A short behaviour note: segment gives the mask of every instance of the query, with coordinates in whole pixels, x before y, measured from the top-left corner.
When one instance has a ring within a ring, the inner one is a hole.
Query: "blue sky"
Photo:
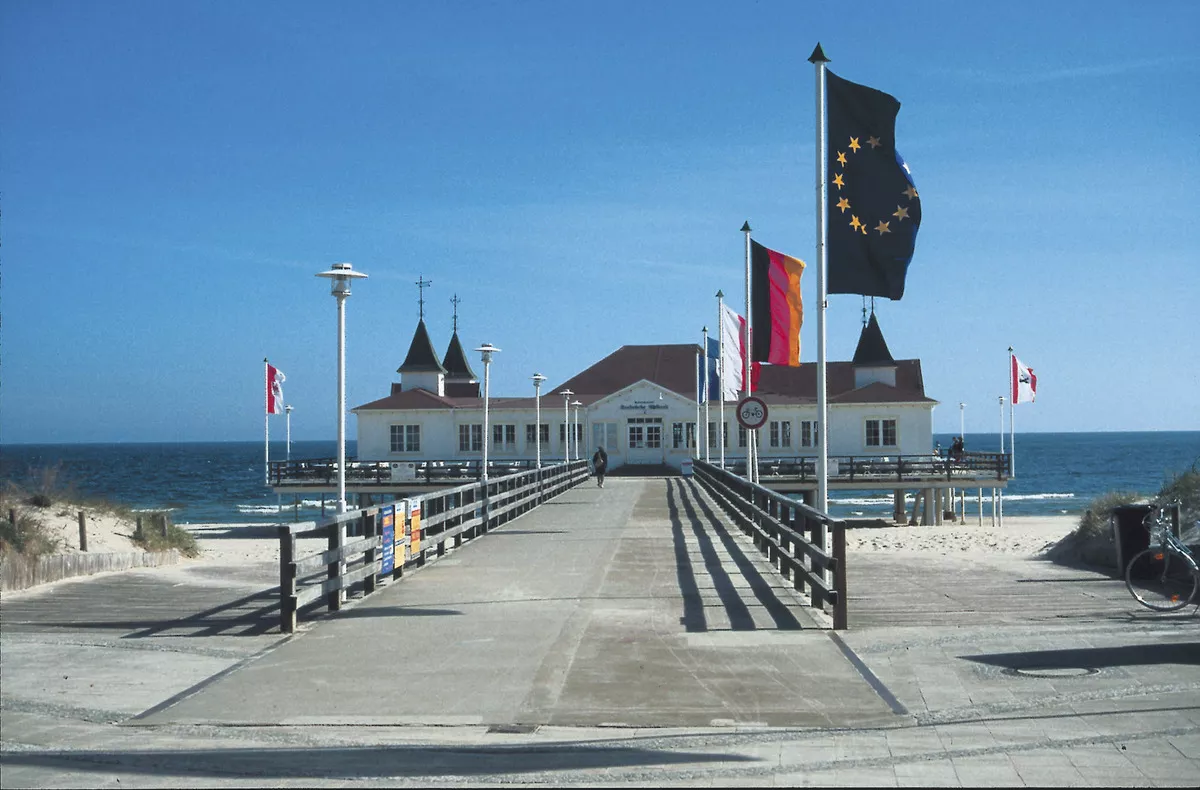
[[[452,294],[460,296],[460,337],[469,349],[487,340],[502,349],[492,366],[495,395],[530,395],[535,370],[556,384],[624,344],[698,342],[702,324],[715,325],[717,288],[742,300],[743,221],[766,246],[812,261],[814,246],[814,77],[806,58],[819,40],[840,76],[890,92],[902,102],[896,137],[922,195],[923,223],[903,300],[877,302],[877,315],[895,357],[920,357],[938,431],[957,431],[961,400],[968,432],[997,430],[1009,345],[1039,375],[1039,401],[1017,407],[1017,431],[1200,430],[1199,225],[1195,218],[1200,170],[1200,3],[1052,3],[871,3],[258,2],[6,2],[0,4],[0,344],[0,440],[7,442],[250,440],[262,436],[262,358],[285,370],[295,439],[335,436],[335,302],[315,273],[343,260],[368,274],[347,303],[347,389],[351,407],[387,394],[417,322],[417,277],[427,277],[427,323],[439,354],[450,340]],[[849,359],[861,325],[860,297],[830,296],[829,358]],[[803,361],[816,361],[815,268],[804,281]]]

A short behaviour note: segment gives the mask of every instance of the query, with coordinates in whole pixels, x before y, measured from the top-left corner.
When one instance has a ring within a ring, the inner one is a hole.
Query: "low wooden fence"
[[[831,607],[834,629],[843,630],[848,627],[845,562],[845,526],[843,522],[800,502],[739,477],[715,465],[697,460],[692,468],[694,476],[733,519],[784,577],[792,582],[795,589],[808,596],[812,606],[824,611]],[[825,551],[830,538],[833,552]]]
[[[470,540],[480,536],[587,479],[589,474],[585,460],[532,470],[438,491],[415,498],[342,513],[319,523],[305,522],[279,526],[281,631],[294,633],[300,611],[311,604],[322,603],[333,611],[340,609],[351,589],[360,589],[365,596],[373,593],[381,581],[399,579],[407,567],[419,567]],[[384,525],[380,515],[394,507],[393,541],[390,547],[383,546]],[[325,543],[325,549],[301,556],[300,545],[319,540]],[[381,575],[385,551],[391,549],[392,572]]]

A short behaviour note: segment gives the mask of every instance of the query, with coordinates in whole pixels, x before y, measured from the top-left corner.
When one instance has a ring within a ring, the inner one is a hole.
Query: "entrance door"
[[[627,419],[627,450],[626,463],[633,464],[663,464],[663,432],[662,417],[636,417]]]

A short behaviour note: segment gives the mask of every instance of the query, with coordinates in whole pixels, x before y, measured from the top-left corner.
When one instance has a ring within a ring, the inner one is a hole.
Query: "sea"
[[[264,450],[262,442],[227,442],[219,443],[155,443],[0,445],[0,479],[26,483],[46,469],[54,469],[59,487],[71,487],[84,496],[98,496],[139,509],[171,509],[175,523],[273,523],[320,518],[323,504],[319,496],[278,496],[265,487]],[[1018,433],[1015,438],[1015,474],[1004,494],[1005,515],[1073,515],[1082,513],[1094,498],[1115,489],[1151,497],[1176,474],[1200,465],[1200,431],[1180,432]],[[891,492],[832,491],[830,513],[839,518],[891,517]],[[337,454],[335,441],[292,441],[291,459],[332,458]],[[965,445],[968,451],[998,452],[999,434],[966,434]],[[975,514],[977,488],[967,491],[967,515]],[[285,458],[285,443],[271,444],[271,459]],[[934,441],[948,449],[954,437],[950,434],[935,434]],[[984,513],[990,513],[991,489],[984,489]],[[347,441],[347,458],[355,457],[356,442]],[[329,495],[323,505],[331,512],[333,496]]]

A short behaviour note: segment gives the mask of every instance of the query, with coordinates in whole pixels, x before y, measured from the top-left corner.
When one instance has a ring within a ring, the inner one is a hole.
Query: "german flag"
[[[751,309],[754,330],[752,339],[753,361],[790,366],[800,366],[800,333],[803,317],[800,282],[805,266],[803,261],[769,249],[751,240]]]

